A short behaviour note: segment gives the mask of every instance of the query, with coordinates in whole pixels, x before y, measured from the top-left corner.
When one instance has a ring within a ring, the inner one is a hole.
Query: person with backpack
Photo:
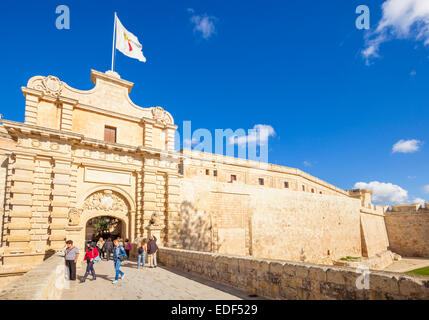
[[[113,255],[115,271],[115,279],[112,283],[114,284],[118,282],[119,275],[121,276],[121,280],[125,278],[125,274],[120,270],[121,263],[126,260],[127,256],[123,246],[120,246],[118,239],[114,239],[114,250]]]
[[[140,267],[140,264],[142,264],[142,269],[144,268],[145,264],[145,260],[147,252],[147,240],[145,239],[143,239],[143,241],[139,243],[138,250],[138,258],[137,269],[141,268]]]
[[[157,266],[157,261],[156,256],[158,249],[158,247],[156,243],[157,239],[155,236],[151,235],[150,238],[150,239],[147,245],[147,252],[149,256],[149,267],[152,268],[156,268]]]
[[[93,243],[94,242],[88,242],[87,245],[87,249],[83,260],[87,262],[87,267],[86,272],[83,278],[80,282],[83,284],[91,271],[92,276],[92,280],[96,280],[96,276],[94,268],[94,263],[100,261],[99,253],[96,247]]]

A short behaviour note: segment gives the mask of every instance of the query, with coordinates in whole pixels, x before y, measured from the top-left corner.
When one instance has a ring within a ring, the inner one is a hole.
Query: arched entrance
[[[126,237],[126,224],[120,219],[110,216],[98,216],[100,217],[90,218],[86,224],[85,231],[85,241],[96,241],[100,238],[103,238],[105,240],[109,238],[113,240],[117,238]]]
[[[132,239],[132,221],[133,213],[135,209],[133,201],[127,193],[114,186],[110,187],[98,187],[87,193],[78,204],[77,209],[72,210],[72,214],[70,214],[70,219],[68,235],[68,239],[74,240],[79,249],[83,250],[85,246],[85,241],[91,240],[94,233],[93,223],[102,217],[106,217],[117,221],[119,229],[112,230],[112,235],[117,233],[124,239]],[[90,238],[88,238],[90,233]]]

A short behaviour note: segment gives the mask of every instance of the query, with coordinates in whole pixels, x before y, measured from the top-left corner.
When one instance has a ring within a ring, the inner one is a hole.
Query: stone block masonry
[[[401,300],[406,299],[429,300],[429,278],[377,271],[371,272],[369,276],[369,289],[357,289],[356,281],[362,279],[362,273],[352,268],[332,267],[305,263],[267,260],[248,257],[231,256],[167,248],[161,248],[159,254],[159,261],[166,266],[182,270],[189,273],[239,289],[245,290],[250,294],[255,294],[259,296],[273,299],[300,300]]]
[[[386,213],[385,218],[386,226],[390,244],[391,250],[405,257],[429,257],[429,203],[426,203],[424,208],[419,205],[398,205],[392,206],[392,210]]]

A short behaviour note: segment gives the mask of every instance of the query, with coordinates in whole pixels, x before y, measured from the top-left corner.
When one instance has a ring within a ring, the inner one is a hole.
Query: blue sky
[[[416,198],[429,200],[429,194],[423,191],[429,183],[428,161],[429,157],[429,40],[429,35],[422,32],[429,24],[429,9],[424,0],[356,1],[240,1],[236,0],[196,1],[66,1],[20,2],[3,0],[1,18],[2,104],[0,111],[5,119],[23,122],[24,118],[24,99],[20,89],[33,75],[54,75],[77,89],[91,89],[90,69],[105,71],[110,69],[114,10],[127,29],[139,37],[148,63],[143,63],[117,53],[116,71],[124,78],[136,83],[130,98],[140,106],[162,106],[172,114],[180,132],[183,121],[192,120],[193,129],[206,128],[214,133],[215,128],[250,129],[259,124],[270,125],[276,134],[269,138],[269,162],[299,168],[344,189],[351,189],[359,181],[374,187],[381,202],[412,201]],[[370,31],[357,30],[355,8],[362,3],[370,8]],[[57,30],[55,9],[61,3],[70,7],[70,30]],[[414,10],[414,16],[397,15],[398,1]],[[393,147],[400,139],[406,141],[397,149],[408,152],[392,152]],[[382,184],[368,184],[377,181]]]

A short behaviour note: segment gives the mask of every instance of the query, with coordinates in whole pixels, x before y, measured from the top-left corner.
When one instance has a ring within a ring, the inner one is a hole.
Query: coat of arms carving
[[[46,77],[37,77],[31,85],[34,89],[41,90],[44,94],[49,96],[58,97],[60,96],[63,89],[64,85],[57,77],[53,76],[50,76]]]
[[[82,208],[84,210],[90,210],[110,212],[122,213],[127,214],[129,210],[126,201],[118,194],[110,190],[106,190],[97,192],[88,197],[85,201]]]
[[[159,123],[164,125],[171,124],[172,122],[171,116],[169,115],[167,111],[166,111],[161,107],[155,107],[153,108],[152,109],[152,114],[155,121]]]

